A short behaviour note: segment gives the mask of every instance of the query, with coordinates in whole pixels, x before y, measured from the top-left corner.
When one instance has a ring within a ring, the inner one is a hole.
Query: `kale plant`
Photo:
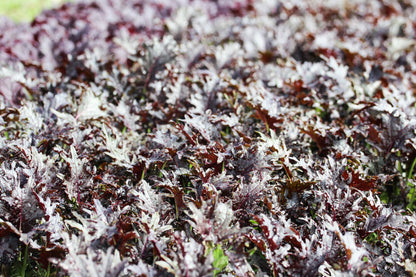
[[[409,0],[296,1],[120,0],[101,0],[70,3],[38,15],[31,23],[16,24],[5,18],[0,21],[0,262],[3,276],[247,276],[414,276],[416,272],[416,133],[416,61],[416,4]]]

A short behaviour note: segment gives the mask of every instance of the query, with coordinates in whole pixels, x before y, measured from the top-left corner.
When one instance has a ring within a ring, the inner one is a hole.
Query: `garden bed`
[[[416,79],[416,5],[411,1],[308,1],[272,1],[102,0],[66,4],[54,10],[45,11],[28,24],[2,20],[0,26],[0,253],[2,275],[63,276],[409,276],[416,274],[416,199],[414,169],[416,161],[415,111]]]

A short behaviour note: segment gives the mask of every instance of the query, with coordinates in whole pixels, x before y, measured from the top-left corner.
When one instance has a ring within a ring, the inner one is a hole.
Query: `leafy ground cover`
[[[270,1],[103,0],[71,3],[39,15],[30,23],[17,24],[4,20],[0,23],[0,195],[0,256],[3,276],[382,276],[414,276],[416,269],[415,165],[416,161],[415,112],[415,75],[416,9],[414,1]]]

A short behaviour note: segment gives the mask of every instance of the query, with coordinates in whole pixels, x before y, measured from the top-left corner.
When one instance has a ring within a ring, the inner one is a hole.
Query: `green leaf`
[[[214,259],[213,264],[214,268],[217,268],[214,271],[214,277],[224,269],[228,264],[228,256],[225,255],[221,247],[221,245],[218,245],[213,251],[213,255]]]

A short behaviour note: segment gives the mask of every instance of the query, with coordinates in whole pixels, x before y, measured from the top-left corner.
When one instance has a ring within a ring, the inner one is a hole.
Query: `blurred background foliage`
[[[29,22],[38,14],[44,9],[51,8],[73,0],[0,0],[0,16],[6,16],[17,22]]]

